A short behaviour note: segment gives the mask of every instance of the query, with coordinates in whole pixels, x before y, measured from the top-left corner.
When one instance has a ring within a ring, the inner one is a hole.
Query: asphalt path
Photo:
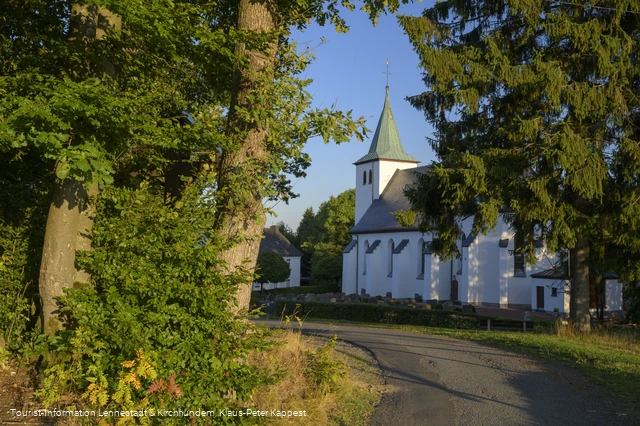
[[[384,395],[371,420],[370,425],[579,425],[605,425],[638,424],[636,416],[625,412],[619,403],[575,369],[555,362],[541,360],[472,342],[436,336],[384,329],[305,322],[303,332],[329,337],[335,333],[339,338],[370,350],[378,362],[390,390]],[[277,325],[277,321],[259,321],[269,326]]]

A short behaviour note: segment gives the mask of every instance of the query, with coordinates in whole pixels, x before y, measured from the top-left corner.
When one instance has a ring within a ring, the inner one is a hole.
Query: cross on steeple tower
[[[386,89],[388,92],[389,86],[389,75],[391,75],[391,73],[389,71],[389,61],[387,58],[386,63],[386,71],[382,73],[385,74],[386,74]]]

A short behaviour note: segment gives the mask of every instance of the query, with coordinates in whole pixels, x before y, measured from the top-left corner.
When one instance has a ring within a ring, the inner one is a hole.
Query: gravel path
[[[640,424],[640,420],[575,369],[555,362],[534,359],[527,356],[485,346],[472,342],[386,329],[304,323],[304,331],[324,335],[337,333],[339,338],[369,349],[376,358],[391,390],[385,394],[371,421],[372,425],[561,425],[619,425]]]

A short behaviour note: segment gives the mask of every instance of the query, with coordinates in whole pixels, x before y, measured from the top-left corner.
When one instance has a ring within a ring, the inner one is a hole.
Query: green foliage
[[[291,270],[290,265],[280,256],[278,254],[271,252],[260,252],[258,256],[256,270],[256,282],[263,284],[268,282],[277,283],[283,282],[290,276]]]
[[[541,0],[483,0],[442,2],[426,10],[421,17],[403,16],[399,19],[420,59],[425,75],[426,92],[410,98],[411,104],[423,112],[436,131],[431,143],[440,161],[408,192],[425,230],[438,230],[439,238],[431,248],[444,258],[457,254],[456,241],[462,234],[461,219],[474,214],[473,233],[487,232],[496,225],[499,210],[513,212],[504,216],[517,234],[524,236],[524,250],[530,263],[534,261],[535,239],[541,239],[551,251],[575,246],[578,235],[587,236],[592,249],[590,264],[595,266],[607,259],[617,260],[616,271],[628,270],[630,277],[637,273],[636,262],[640,248],[637,174],[640,169],[637,126],[640,101],[637,91],[640,67],[635,59],[640,49],[638,38],[640,5],[636,2],[607,0],[596,3],[560,2]]]
[[[404,227],[413,227],[418,218],[417,213],[413,210],[398,210],[400,211],[391,212],[399,224]]]
[[[454,312],[386,306],[382,305],[361,303],[336,303],[276,301],[275,312],[291,315],[295,311],[299,317],[307,317],[367,322],[376,323],[417,325],[464,329],[477,329],[480,325],[480,318],[473,315]]]
[[[315,284],[337,283],[341,279],[342,271],[342,251],[352,238],[348,231],[355,226],[355,189],[344,191],[336,197],[331,196],[329,200],[321,204],[318,213],[314,215],[311,207],[306,210],[296,233],[296,239],[303,252],[303,267],[308,262],[312,279]]]
[[[307,359],[307,365],[305,369],[305,374],[313,384],[316,389],[323,393],[331,392],[345,375],[346,371],[345,365],[333,359],[333,355],[337,341],[337,335],[334,335],[330,342],[314,352],[310,351],[306,353]]]
[[[187,409],[219,409],[232,406],[237,403],[223,398],[232,389],[239,401],[246,401],[253,390],[268,379],[262,373],[247,366],[245,362],[249,350],[263,345],[263,335],[247,323],[235,320],[228,307],[233,302],[234,276],[226,276],[216,271],[218,254],[223,249],[215,235],[210,235],[210,225],[214,211],[212,202],[200,197],[209,180],[188,187],[179,203],[174,206],[165,204],[163,190],[144,183],[133,189],[107,189],[99,203],[94,232],[94,250],[83,254],[79,263],[91,274],[93,284],[67,291],[61,310],[68,325],[66,329],[48,339],[46,349],[58,361],[47,369],[42,395],[48,404],[54,403],[62,392],[74,391],[83,394],[92,407],[135,409],[148,402],[150,406]]]
[[[37,287],[44,232],[48,207],[48,194],[53,177],[53,164],[48,161],[43,161],[31,150],[24,150],[21,155],[22,161],[15,161],[10,157],[0,155],[0,192],[0,249],[0,337],[5,341],[7,348],[13,351],[19,349],[25,338],[24,334],[35,322],[30,308],[37,305]]]
[[[627,291],[627,296],[625,297],[630,299],[629,309],[628,309],[626,318],[627,322],[639,324],[640,322],[640,287],[630,287]]]

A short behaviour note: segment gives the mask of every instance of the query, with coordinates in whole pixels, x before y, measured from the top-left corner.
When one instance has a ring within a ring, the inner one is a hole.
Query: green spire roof
[[[419,161],[404,152],[390,106],[387,87],[384,106],[368,153],[357,161],[355,165],[381,159],[419,163]]]

